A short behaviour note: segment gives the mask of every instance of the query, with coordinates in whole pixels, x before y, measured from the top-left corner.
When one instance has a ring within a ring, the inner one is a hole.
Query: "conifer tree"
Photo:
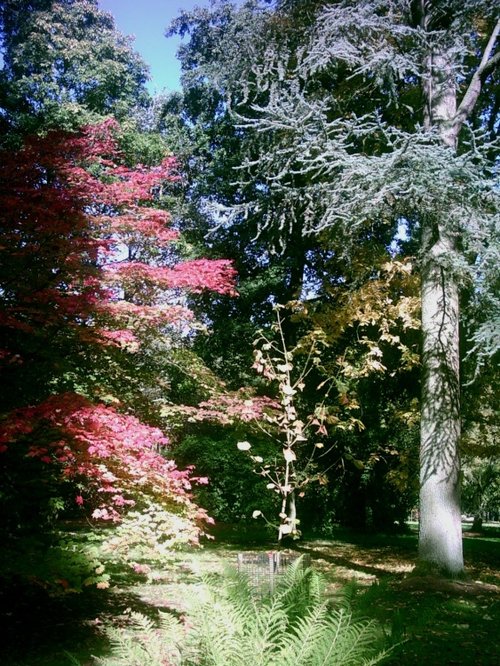
[[[268,3],[251,2],[237,15],[247,17],[242,31],[225,31],[232,38],[217,44],[217,57],[198,61],[198,73],[213,77],[225,94],[240,132],[249,137],[248,153],[238,169],[240,185],[258,181],[260,197],[233,205],[228,218],[262,212],[262,198],[280,203],[260,216],[260,232],[286,230],[300,209],[304,237],[319,236],[330,244],[331,251],[349,260],[350,249],[373,233],[394,236],[403,227],[417,252],[422,283],[422,347],[420,561],[455,576],[463,570],[460,511],[460,382],[459,295],[469,293],[488,303],[488,319],[475,329],[471,341],[477,353],[490,354],[499,347],[492,319],[498,316],[498,302],[492,289],[498,252],[498,195],[493,174],[498,107],[498,11],[490,0],[358,0],[333,0],[326,3],[280,0],[273,9]],[[218,6],[228,12],[229,3],[222,2]]]

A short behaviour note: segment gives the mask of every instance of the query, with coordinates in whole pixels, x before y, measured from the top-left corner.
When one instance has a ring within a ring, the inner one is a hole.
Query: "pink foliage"
[[[238,392],[221,394],[201,403],[195,407],[183,405],[172,407],[172,413],[181,415],[191,421],[205,421],[214,422],[226,425],[239,421],[246,423],[265,420],[265,415],[280,409],[280,403],[266,396],[260,396],[248,397],[243,390]]]
[[[55,132],[29,139],[20,151],[0,154],[0,293],[0,325],[9,340],[0,351],[0,363],[6,367],[29,362],[30,337],[47,343],[48,352],[53,334],[86,343],[135,351],[146,334],[163,331],[166,326],[184,327],[193,319],[190,311],[179,304],[179,292],[198,293],[206,290],[222,295],[235,295],[235,272],[230,261],[201,259],[167,265],[161,257],[173,254],[162,251],[179,236],[167,212],[157,207],[162,187],[179,179],[176,160],[170,156],[157,166],[124,166],[116,137],[118,128],[116,121],[110,120],[83,129],[79,135]],[[76,504],[97,520],[119,521],[128,507],[151,501],[161,506],[172,507],[194,522],[209,520],[205,512],[193,503],[190,494],[192,483],[206,483],[206,478],[194,478],[192,469],[178,470],[174,462],[161,455],[169,441],[160,430],[102,404],[93,404],[81,396],[70,393],[50,397],[37,406],[12,411],[0,424],[0,454],[8,456],[11,448],[26,457],[54,467],[61,480],[74,483]],[[253,409],[248,406],[241,413],[249,419]],[[238,407],[228,404],[224,408],[228,415]],[[203,408],[208,415],[212,407],[208,402]]]
[[[46,136],[30,138],[19,152],[0,155],[0,180],[6,185],[0,191],[0,259],[13,268],[8,274],[9,298],[0,310],[0,325],[29,333],[41,327],[71,328],[88,341],[95,329],[94,342],[117,344],[127,349],[133,349],[132,339],[125,340],[123,317],[126,307],[116,307],[129,300],[126,329],[155,328],[178,322],[180,315],[185,323],[190,319],[174,304],[172,314],[167,313],[170,291],[180,289],[189,292],[211,291],[221,294],[234,294],[235,272],[229,261],[200,259],[169,266],[162,265],[160,250],[178,238],[179,232],[172,228],[170,214],[154,206],[163,184],[178,181],[177,164],[173,157],[168,157],[157,167],[138,165],[133,168],[120,164],[121,155],[116,138],[118,126],[112,119],[83,129],[80,135],[53,132]],[[125,250],[140,258],[132,261],[122,261]],[[135,303],[149,304],[142,308]],[[111,332],[117,328],[116,338]]]
[[[193,503],[190,492],[194,483],[207,483],[206,478],[193,477],[192,468],[180,471],[174,462],[160,453],[168,446],[169,440],[160,429],[143,424],[132,415],[120,413],[106,405],[94,405],[80,395],[70,393],[51,397],[36,407],[29,407],[13,412],[0,429],[0,452],[5,453],[10,447],[25,446],[26,456],[57,467],[61,479],[75,481],[84,489],[75,496],[75,502],[80,506],[86,505],[95,520],[119,522],[125,508],[139,504],[144,493],[162,505],[169,506],[198,522],[209,519],[205,512]]]
[[[141,285],[153,285],[163,290],[182,289],[196,293],[205,290],[210,290],[222,294],[235,295],[234,282],[236,273],[229,260],[208,260],[202,259],[177,264],[172,268],[148,265],[141,262],[128,262],[116,263],[106,266],[108,274],[108,283],[113,284],[123,284],[127,287]]]

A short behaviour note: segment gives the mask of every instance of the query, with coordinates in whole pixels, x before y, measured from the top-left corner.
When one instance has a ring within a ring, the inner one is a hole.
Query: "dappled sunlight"
[[[403,551],[397,551],[392,546],[363,548],[358,545],[345,543],[321,541],[312,541],[298,547],[300,551],[309,553],[313,559],[315,566],[321,567],[325,572],[330,573],[341,580],[349,580],[354,579],[363,584],[371,584],[379,578],[390,574],[399,576],[411,572],[415,564],[416,554],[409,554]]]

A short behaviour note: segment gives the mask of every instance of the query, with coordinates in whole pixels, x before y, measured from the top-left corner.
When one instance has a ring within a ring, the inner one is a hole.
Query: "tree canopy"
[[[1,72],[1,101],[3,129],[30,134],[40,127],[72,129],[110,114],[119,119],[125,119],[134,107],[144,105],[147,100],[145,85],[148,75],[147,66],[132,46],[131,39],[120,34],[115,28],[112,16],[99,10],[97,0],[41,0],[27,3],[16,0],[7,0],[0,11],[0,31],[3,47],[3,66]]]
[[[215,217],[217,226],[255,219],[261,237],[271,232],[293,253],[290,235],[298,226],[299,237],[320,239],[327,252],[348,262],[365,239],[370,246],[376,236],[389,249],[403,228],[423,286],[422,290],[421,559],[454,574],[462,570],[460,523],[458,442],[460,437],[458,304],[461,297],[469,330],[468,345],[481,355],[497,350],[490,328],[498,313],[495,291],[487,288],[495,282],[498,247],[498,198],[494,180],[497,101],[497,11],[491,2],[444,3],[368,1],[358,2],[303,3],[299,2],[247,3],[239,10],[222,1],[209,9],[181,15],[173,28],[192,37],[180,54],[185,63],[185,85],[188,93],[198,85],[215,87],[220,95],[215,120],[230,113],[242,152],[235,176],[239,192],[225,208],[224,222]],[[491,319],[474,324],[473,311],[476,299],[485,299]],[[372,264],[372,280],[380,265]]]

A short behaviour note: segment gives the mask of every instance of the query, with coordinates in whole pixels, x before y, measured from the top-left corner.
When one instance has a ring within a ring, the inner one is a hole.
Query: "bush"
[[[266,489],[266,480],[254,473],[253,463],[237,449],[236,445],[239,439],[245,438],[239,433],[214,429],[211,434],[190,435],[184,438],[174,449],[174,456],[179,467],[195,464],[197,475],[209,477],[209,485],[195,490],[196,500],[216,520],[229,523],[251,520],[253,510],[260,510],[267,515],[275,515],[279,497]],[[261,442],[252,436],[253,449],[257,455],[268,456],[273,443]]]

